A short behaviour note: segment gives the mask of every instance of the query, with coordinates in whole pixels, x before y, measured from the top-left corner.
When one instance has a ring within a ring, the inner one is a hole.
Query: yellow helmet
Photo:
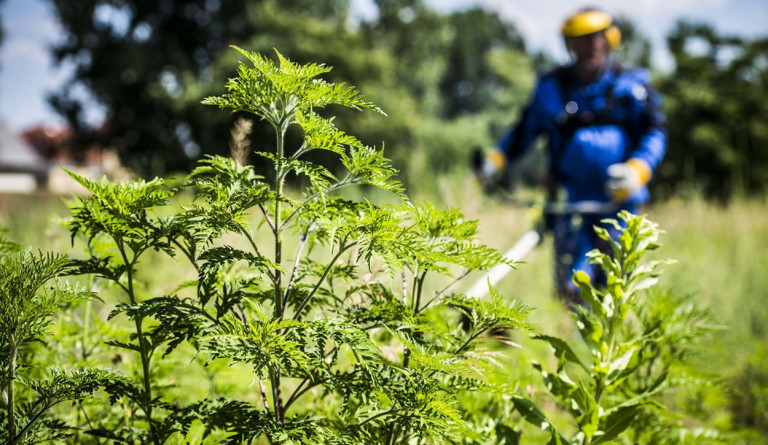
[[[563,37],[567,38],[572,37],[577,37],[604,31],[610,49],[613,50],[617,49],[621,41],[621,32],[619,28],[615,23],[613,17],[604,11],[593,9],[586,9],[578,12],[566,19],[562,26],[561,30]]]

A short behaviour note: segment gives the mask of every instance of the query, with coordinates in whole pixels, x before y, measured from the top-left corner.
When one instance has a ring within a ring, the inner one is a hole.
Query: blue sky
[[[43,0],[5,0],[0,9],[6,36],[0,51],[0,119],[15,132],[36,124],[58,122],[45,100],[46,91],[55,90],[68,75],[67,67],[56,69],[52,64],[46,49],[61,36],[61,29],[57,23],[47,2]],[[654,57],[657,67],[669,66],[669,58],[664,49],[664,36],[680,16],[712,23],[719,32],[751,37],[768,36],[768,0],[586,0],[586,5],[599,7],[613,14],[630,16],[646,35],[650,37],[656,50]],[[443,12],[477,5],[499,12],[501,16],[517,25],[531,48],[548,52],[559,60],[565,61],[567,57],[558,35],[560,24],[569,13],[581,7],[583,3],[566,0],[425,0],[433,7]],[[372,0],[350,0],[358,16],[364,18],[376,13]],[[98,110],[93,110],[93,116],[98,115]]]

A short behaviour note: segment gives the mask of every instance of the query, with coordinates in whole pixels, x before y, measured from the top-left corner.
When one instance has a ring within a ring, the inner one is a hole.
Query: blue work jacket
[[[660,98],[650,87],[650,73],[644,69],[627,69],[616,65],[606,69],[597,81],[589,84],[580,84],[571,67],[561,67],[541,77],[538,81],[531,101],[524,110],[518,123],[509,130],[498,147],[512,163],[529,149],[536,138],[543,134],[548,135],[550,172],[550,180],[566,189],[569,201],[595,200],[605,202],[610,200],[605,188],[608,166],[634,158],[643,159],[653,172],[666,151],[666,134],[664,118],[659,108]],[[630,206],[648,201],[648,189],[644,187],[632,195],[626,204]]]

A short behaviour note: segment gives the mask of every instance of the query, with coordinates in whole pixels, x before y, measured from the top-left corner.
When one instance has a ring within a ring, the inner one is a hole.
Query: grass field
[[[644,212],[666,231],[657,257],[675,259],[677,263],[666,267],[661,284],[673,293],[689,295],[701,306],[709,308],[722,329],[708,337],[691,364],[691,369],[713,381],[710,386],[700,391],[680,395],[670,402],[683,406],[691,415],[695,426],[717,427],[724,432],[731,443],[760,443],[768,432],[768,293],[768,202],[763,199],[738,199],[727,205],[718,205],[697,198],[687,200],[677,199],[647,207]],[[506,298],[519,300],[536,307],[531,319],[539,332],[567,337],[573,328],[571,318],[560,302],[552,296],[551,239],[545,238],[543,244],[537,248],[500,283],[499,288]],[[37,248],[71,253],[68,233],[55,221],[68,213],[61,197],[42,195],[0,195],[0,226],[7,229],[12,240]],[[438,184],[438,191],[445,206],[461,207],[467,217],[480,221],[481,241],[504,252],[531,226],[531,216],[526,209],[507,207],[483,196],[468,182],[462,187]],[[546,354],[541,347],[524,343],[514,366],[519,366],[522,380],[529,378],[531,373],[526,360]],[[470,276],[464,284],[464,289],[480,276]]]

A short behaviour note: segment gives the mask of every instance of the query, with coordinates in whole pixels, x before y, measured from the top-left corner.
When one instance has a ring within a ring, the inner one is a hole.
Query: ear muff
[[[620,46],[621,40],[621,30],[619,26],[612,24],[609,28],[605,30],[605,34],[609,47],[612,51],[616,50]]]

